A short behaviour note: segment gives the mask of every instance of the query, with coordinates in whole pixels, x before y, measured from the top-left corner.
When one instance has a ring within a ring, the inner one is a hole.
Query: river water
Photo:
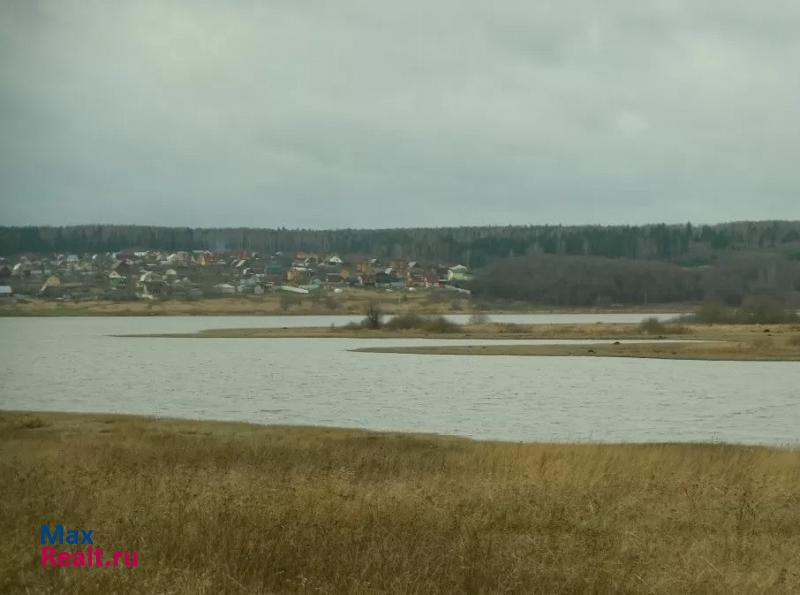
[[[436,356],[350,352],[354,348],[373,345],[499,344],[505,341],[426,339],[178,339],[113,337],[117,334],[191,332],[207,328],[341,325],[355,318],[322,316],[304,317],[225,317],[0,318],[0,409],[125,413],[201,419],[237,420],[268,424],[324,425],[464,435],[472,438],[523,441],[611,441],[615,442],[710,441],[800,445],[800,362],[718,362],[604,358]],[[649,315],[614,314],[610,315],[524,315],[492,316],[492,320],[516,322],[633,322]]]

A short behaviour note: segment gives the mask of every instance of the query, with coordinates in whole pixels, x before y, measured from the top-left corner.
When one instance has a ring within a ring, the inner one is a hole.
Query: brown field
[[[373,347],[354,349],[359,352],[434,355],[534,356],[548,356],[617,357],[662,359],[737,361],[800,361],[800,348],[787,349],[780,345],[712,342],[693,344],[664,341],[656,344],[635,343],[586,345],[530,345],[462,346],[398,347]]]
[[[102,415],[4,413],[0,416],[0,530],[0,592],[9,593],[420,593],[795,593],[800,591],[800,454],[798,450],[718,444],[668,444],[634,445],[491,443],[444,437],[316,428],[259,427],[244,424],[178,421]],[[41,568],[38,540],[41,522],[94,530],[95,544],[105,549],[138,550],[140,568]]]
[[[429,294],[407,293],[405,301],[399,294],[364,290],[354,290],[338,294],[328,303],[304,295],[287,307],[282,306],[280,295],[274,294],[263,296],[209,298],[196,300],[167,300],[119,302],[97,300],[73,302],[58,302],[50,300],[35,299],[13,305],[0,305],[0,315],[11,316],[140,316],[185,315],[301,315],[324,314],[362,314],[372,300],[388,311],[403,312],[413,309],[431,313],[451,311],[451,303],[443,297],[456,298],[449,294],[432,300]]]
[[[530,339],[582,339],[605,340],[609,342],[594,344],[530,345],[493,345],[394,347],[368,347],[353,350],[361,352],[439,355],[534,356],[630,357],[641,358],[697,360],[754,361],[800,361],[800,323],[770,325],[708,325],[694,324],[682,325],[668,324],[663,327],[664,335],[653,335],[640,325],[562,325],[533,325],[512,337]],[[651,342],[621,343],[617,340],[630,340],[646,339]],[[502,337],[476,334],[472,338],[494,339]]]
[[[580,324],[521,324],[489,322],[485,324],[453,325],[443,330],[427,330],[423,328],[395,329],[386,328],[374,329],[346,325],[322,327],[242,328],[220,328],[203,330],[197,333],[174,333],[129,335],[125,336],[180,338],[372,338],[443,338],[462,339],[466,338],[481,339],[585,339],[652,338],[659,335],[653,335],[636,324],[612,323]],[[665,326],[666,336],[686,338],[706,337],[712,332],[714,337],[729,337],[733,334],[748,333],[753,329],[747,326],[719,326],[703,328],[669,324]]]
[[[685,304],[660,304],[619,308],[548,308],[524,302],[495,301],[478,303],[456,293],[443,290],[422,290],[414,292],[390,292],[358,288],[345,290],[340,294],[327,293],[322,299],[314,299],[310,296],[301,296],[297,302],[284,309],[279,293],[262,296],[211,298],[196,300],[173,300],[120,302],[96,300],[72,302],[60,302],[35,298],[12,304],[0,304],[0,316],[122,316],[197,315],[262,315],[363,314],[370,303],[377,303],[386,313],[397,314],[413,312],[420,314],[472,313],[478,311],[490,311],[494,313],[514,313],[681,312],[688,311],[692,306]]]
[[[606,323],[587,325],[557,324],[531,325],[491,323],[478,325],[456,325],[443,332],[432,331],[416,328],[396,330],[384,328],[380,329],[371,329],[354,326],[259,328],[232,328],[210,329],[194,333],[170,333],[126,336],[177,338],[340,338],[424,338],[461,339],[465,338],[486,339],[585,338],[639,338],[646,335],[637,325],[627,324],[610,324]]]
[[[696,342],[680,342],[667,340],[645,343],[622,343],[614,342],[593,344],[533,345],[493,345],[449,346],[395,347],[368,347],[353,350],[361,352],[438,355],[535,356],[621,357],[693,360],[746,361],[800,361],[800,329],[795,333],[782,333],[777,329],[769,334],[744,333],[724,340],[708,339]],[[714,337],[708,331],[705,337]]]

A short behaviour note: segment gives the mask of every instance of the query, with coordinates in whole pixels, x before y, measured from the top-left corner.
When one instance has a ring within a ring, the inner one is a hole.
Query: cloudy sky
[[[200,226],[373,227],[490,224],[692,222],[800,217],[800,3],[795,0],[610,0],[496,1],[258,0],[198,1],[0,0],[0,224],[129,223]]]

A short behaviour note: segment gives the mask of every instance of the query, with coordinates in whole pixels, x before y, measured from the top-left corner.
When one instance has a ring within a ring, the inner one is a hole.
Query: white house
[[[214,285],[213,289],[214,289],[215,293],[223,295],[234,295],[236,292],[236,288],[232,285],[228,284],[224,284],[220,284]]]

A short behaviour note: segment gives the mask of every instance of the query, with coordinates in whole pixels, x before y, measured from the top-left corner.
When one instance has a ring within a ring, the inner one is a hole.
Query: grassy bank
[[[477,592],[559,593],[598,592],[792,593],[800,590],[800,451],[727,445],[568,445],[489,443],[452,438],[315,428],[260,427],[241,424],[170,421],[100,415],[1,413],[0,426],[0,496],[4,505],[0,521],[0,592],[70,593],[203,593],[338,592],[436,593]],[[45,521],[93,531],[97,544],[107,549],[139,550],[139,569],[44,569],[39,566],[38,526]]]
[[[209,329],[194,333],[169,333],[126,335],[136,337],[236,339],[319,338],[390,338],[494,339],[584,338],[636,338],[648,336],[638,325],[618,324],[572,325],[565,324],[539,325],[529,325],[494,323],[477,325],[451,325],[439,330],[431,330],[424,328],[412,328],[400,329],[384,327],[379,329],[366,328],[356,325],[317,327],[245,328],[231,328]]]
[[[633,312],[689,312],[692,305],[682,304],[661,304],[620,308],[549,308],[525,302],[507,301],[476,301],[446,290],[422,290],[415,292],[393,292],[365,289],[347,289],[341,294],[329,293],[317,300],[311,295],[285,297],[289,294],[269,294],[262,296],[245,296],[192,300],[172,300],[119,302],[99,300],[63,302],[35,298],[14,304],[0,304],[0,316],[158,316],[181,315],[333,315],[340,314],[363,315],[370,303],[376,304],[386,314],[453,314],[478,312],[507,313],[610,313]]]
[[[177,338],[352,338],[390,338],[515,339],[608,339],[676,336],[695,335],[693,328],[683,325],[664,325],[657,334],[640,325],[613,323],[579,324],[522,324],[489,322],[484,324],[451,324],[435,327],[393,328],[387,325],[377,329],[366,328],[357,324],[324,327],[226,328],[209,329],[194,333],[166,333],[131,335],[126,336]],[[721,329],[729,329],[733,327],[708,327],[718,336]]]
[[[527,356],[546,356],[615,357],[665,359],[722,361],[800,361],[800,340],[795,344],[770,340],[751,342],[718,342],[686,343],[665,341],[656,343],[618,343],[558,345],[493,345],[397,347],[371,347],[354,349],[358,352],[436,355]]]
[[[529,345],[448,345],[401,347],[395,346],[358,348],[353,351],[379,353],[396,353],[432,355],[537,356],[623,357],[696,360],[759,361],[800,361],[800,324],[758,325],[660,325],[659,329],[668,334],[654,335],[649,324],[636,325],[598,325],[572,326],[559,332],[554,324],[538,333],[532,329],[514,337],[552,339],[584,339],[607,340],[608,342],[589,344]],[[625,340],[646,339],[650,342],[619,342]],[[613,327],[618,327],[615,335]]]
[[[71,302],[59,302],[51,300],[35,299],[11,305],[0,305],[0,316],[152,316],[197,315],[310,315],[362,314],[371,300],[376,301],[388,311],[403,312],[410,308],[420,309],[427,312],[450,311],[451,302],[430,300],[430,296],[409,294],[404,301],[400,295],[366,291],[362,294],[351,291],[325,300],[304,296],[284,294],[284,301],[279,295],[223,297],[192,300],[144,300],[121,302],[98,300]]]

